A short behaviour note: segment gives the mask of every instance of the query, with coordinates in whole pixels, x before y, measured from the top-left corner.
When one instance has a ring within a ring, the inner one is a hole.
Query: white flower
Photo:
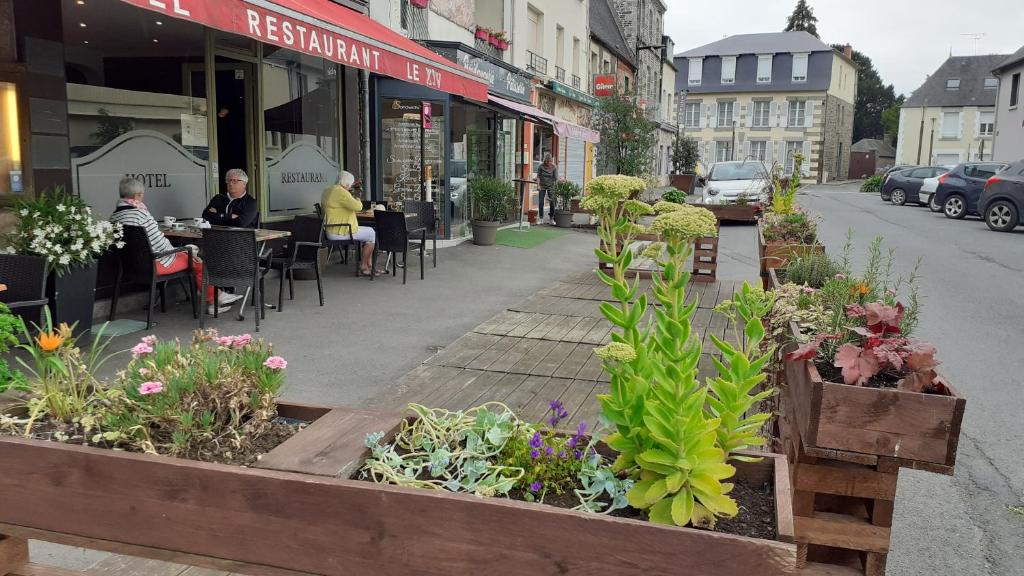
[[[28,216],[29,212],[29,210],[24,208],[19,211],[20,216],[24,217]]]
[[[62,204],[58,204],[56,207],[57,211],[59,212],[63,212],[66,210],[66,206]]]
[[[59,257],[58,262],[61,265],[66,265],[70,263],[70,259],[71,259],[69,255],[66,254]]]

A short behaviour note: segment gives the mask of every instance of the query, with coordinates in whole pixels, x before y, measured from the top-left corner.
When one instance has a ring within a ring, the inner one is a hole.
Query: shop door
[[[253,64],[224,57],[218,56],[215,74],[215,98],[217,157],[216,171],[218,184],[217,192],[225,192],[225,176],[227,171],[236,168],[244,169],[249,178],[249,193],[257,197],[259,179],[256,173],[258,167],[256,148],[259,141],[256,137],[254,113],[256,100],[254,70]]]

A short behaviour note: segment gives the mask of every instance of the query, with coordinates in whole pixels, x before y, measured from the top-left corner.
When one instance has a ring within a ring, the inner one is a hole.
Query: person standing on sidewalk
[[[539,209],[539,220],[542,224],[546,222],[544,208],[546,196],[550,204],[550,211],[551,215],[548,220],[552,219],[555,206],[555,199],[550,195],[550,191],[558,179],[558,168],[553,159],[551,153],[545,153],[543,157],[543,162],[538,169]]]

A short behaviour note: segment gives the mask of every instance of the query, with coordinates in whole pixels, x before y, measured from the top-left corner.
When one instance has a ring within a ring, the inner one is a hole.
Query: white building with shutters
[[[677,121],[683,133],[697,140],[705,169],[716,161],[757,159],[791,173],[796,152],[805,157],[802,169],[804,180],[820,182],[847,178],[851,145],[857,69],[850,56],[852,49],[838,52],[805,31],[731,36],[710,44],[675,54]]]
[[[901,109],[897,150],[897,164],[947,165],[974,160],[993,160],[993,140],[996,129],[996,102],[1000,81],[992,71],[1009,55],[983,55],[979,56],[951,56],[908,98]]]

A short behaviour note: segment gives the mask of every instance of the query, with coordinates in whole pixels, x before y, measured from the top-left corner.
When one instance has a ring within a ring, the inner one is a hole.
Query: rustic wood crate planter
[[[768,270],[774,268],[778,269],[785,268],[790,260],[805,256],[814,253],[825,254],[825,247],[821,244],[808,245],[787,243],[782,241],[775,241],[769,242],[765,240],[763,226],[759,221],[757,237],[760,273],[764,285],[768,287]]]
[[[895,458],[913,468],[931,467],[937,471],[950,473],[955,462],[960,431],[966,400],[946,381],[942,380],[951,395],[915,393],[893,388],[871,388],[824,381],[812,361],[786,361],[785,380],[794,401],[795,422],[805,446],[842,451],[869,456]],[[791,324],[791,334],[796,335],[798,328]]]
[[[693,266],[691,278],[691,282],[714,282],[717,278],[717,261],[719,241],[719,237],[701,237],[696,239],[694,243]],[[647,279],[652,277],[657,268],[642,268],[632,267],[626,271],[626,277],[630,278],[639,277]],[[633,240],[640,242],[662,242],[661,236],[653,234],[639,234]],[[611,265],[604,263],[599,263],[599,269],[611,272]],[[623,247],[620,241],[619,249]]]
[[[398,487],[348,479],[368,453],[363,443],[366,430],[392,430],[402,416],[357,410],[304,407],[291,411],[283,405],[282,414],[294,417],[317,417],[314,423],[266,455],[255,468],[246,468],[13,437],[0,438],[0,532],[9,537],[0,541],[0,560],[14,566],[23,562],[19,538],[32,538],[243,573],[271,575],[318,574],[478,574],[484,565],[490,574],[625,574],[736,575],[792,573],[796,559],[787,462],[782,455],[767,455],[761,462],[737,465],[737,474],[756,482],[775,482],[778,541],[769,541],[689,528],[672,527],[504,499]],[[0,563],[0,574],[17,569]]]
[[[688,205],[704,208],[714,213],[717,219],[723,221],[757,222],[758,218],[762,211],[762,207],[758,204],[753,203],[745,204],[704,204],[696,203],[692,204],[688,203]]]

